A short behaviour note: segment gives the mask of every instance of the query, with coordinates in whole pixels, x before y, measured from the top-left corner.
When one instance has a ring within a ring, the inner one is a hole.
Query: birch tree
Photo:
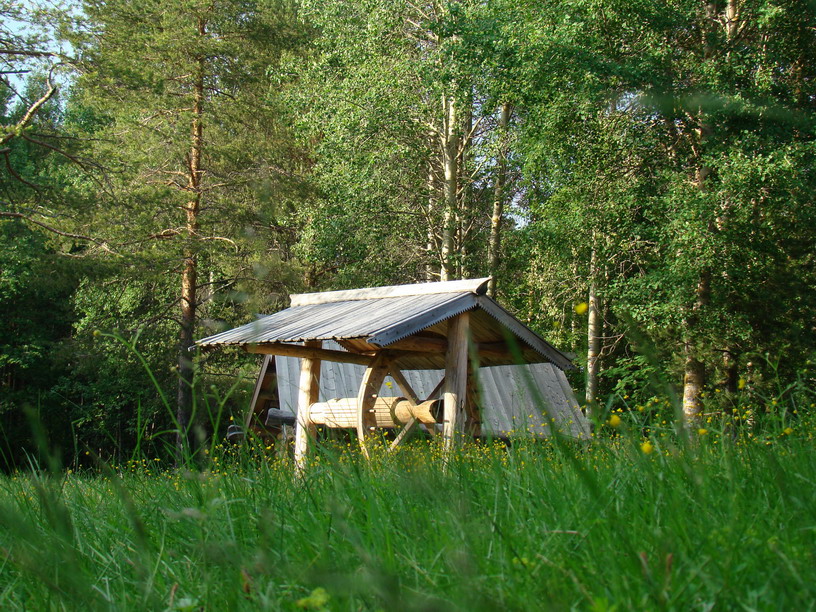
[[[766,331],[770,320],[780,316],[787,297],[758,304],[755,288],[776,286],[785,278],[797,299],[809,303],[813,296],[795,276],[802,258],[801,234],[785,221],[796,217],[803,228],[814,212],[811,204],[801,198],[813,133],[804,117],[812,111],[808,61],[813,51],[813,7],[773,2],[689,2],[674,3],[572,2],[549,4],[514,2],[512,6],[491,5],[503,33],[487,47],[495,62],[499,92],[514,91],[520,121],[519,150],[525,176],[525,201],[531,204],[525,245],[535,256],[526,278],[542,277],[544,299],[526,282],[516,283],[518,303],[541,303],[540,319],[572,329],[572,305],[587,295],[599,297],[596,273],[587,278],[598,244],[614,246],[599,259],[609,266],[601,296],[612,312],[628,317],[651,342],[650,353],[683,392],[683,411],[689,423],[698,417],[705,386],[715,384],[719,372],[733,389],[736,378],[747,376],[744,353],[763,354],[758,347],[779,346]],[[630,354],[623,325],[616,328],[607,340]],[[622,380],[645,386],[636,369],[614,368]],[[604,133],[605,118],[616,117],[619,127]],[[564,266],[537,258],[542,257],[567,257]],[[787,238],[778,231],[783,226],[792,228]],[[761,254],[773,252],[774,266]],[[571,246],[552,249],[559,239]],[[805,350],[799,339],[789,345]],[[625,364],[621,353],[612,358]]]
[[[315,205],[343,212],[330,226],[333,231],[343,218],[349,240],[324,232],[317,214],[308,222],[317,232],[308,234],[310,241],[319,238],[319,243],[306,248],[313,253],[322,252],[324,269],[343,269],[347,275],[398,282],[410,279],[450,280],[470,268],[484,274],[489,217],[489,188],[478,180],[485,168],[476,151],[482,131],[491,124],[484,117],[471,68],[461,57],[469,3],[455,2],[400,3],[381,0],[354,3],[339,1],[306,4],[306,14],[323,34],[314,42],[312,62],[303,73],[301,99],[294,103],[303,108],[302,129],[315,144],[318,155],[314,177],[320,195]],[[390,235],[394,242],[384,243],[379,236]],[[376,253],[375,260],[360,253]],[[379,272],[369,269],[376,260]]]

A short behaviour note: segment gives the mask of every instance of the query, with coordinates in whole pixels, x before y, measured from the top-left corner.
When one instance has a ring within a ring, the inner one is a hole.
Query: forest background
[[[734,401],[758,407],[740,418],[752,426],[776,411],[776,399],[813,389],[816,223],[816,2],[808,0],[670,0],[453,1],[339,0],[96,0],[63,4],[0,0],[0,416],[5,464],[17,464],[32,450],[29,420],[40,421],[51,444],[122,460],[139,441],[159,455],[172,452],[174,428],[189,426],[229,392],[228,408],[239,419],[256,373],[255,360],[228,352],[190,353],[193,340],[285,307],[288,293],[488,276],[498,300],[553,344],[578,355],[572,381],[584,404],[660,413],[661,397],[677,393],[689,421],[730,413]],[[146,364],[174,408],[170,413],[148,378]]]

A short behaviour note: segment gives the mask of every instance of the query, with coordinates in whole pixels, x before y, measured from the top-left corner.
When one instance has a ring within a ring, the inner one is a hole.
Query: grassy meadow
[[[589,444],[566,441],[470,444],[450,460],[446,469],[437,443],[418,439],[395,454],[376,453],[370,465],[349,447],[338,444],[321,447],[303,478],[295,479],[289,458],[275,456],[259,445],[211,446],[205,470],[176,469],[144,456],[123,464],[76,472],[64,470],[22,472],[0,478],[0,608],[7,610],[138,609],[161,610],[515,610],[740,609],[751,610],[812,609],[816,604],[816,457],[812,428],[802,422],[760,434],[702,429],[690,442],[667,431],[651,430],[647,439],[628,415],[612,416]]]

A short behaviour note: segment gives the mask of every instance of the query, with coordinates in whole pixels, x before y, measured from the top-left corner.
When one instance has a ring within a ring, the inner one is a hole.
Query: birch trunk
[[[588,308],[588,316],[587,333],[588,343],[586,381],[586,404],[588,413],[593,410],[598,398],[602,328],[602,317],[597,292],[597,258],[596,251],[593,245],[590,258]]]
[[[710,271],[703,269],[696,291],[696,301],[690,315],[686,318],[687,336],[684,347],[685,358],[683,386],[683,403],[682,407],[685,420],[687,425],[697,420],[702,409],[701,395],[705,384],[705,364],[699,360],[689,331],[697,327],[699,311],[708,304],[710,296]]]
[[[695,293],[695,303],[686,321],[686,340],[684,346],[685,357],[683,387],[683,413],[687,425],[697,420],[702,409],[701,395],[706,382],[706,365],[700,361],[692,341],[693,332],[698,323],[700,311],[708,305],[711,296],[712,270],[707,266],[701,271]],[[704,8],[707,24],[722,23],[725,29],[726,38],[730,40],[737,34],[740,20],[738,0],[727,0],[724,15],[718,16],[718,4],[709,1]],[[700,191],[706,191],[711,170],[703,160],[705,146],[712,133],[712,128],[704,112],[701,108],[698,112],[699,118],[699,131],[697,152],[697,170],[694,178],[696,186]],[[704,31],[703,56],[704,61],[711,61],[717,50],[713,33]],[[715,220],[708,228],[711,233],[721,231],[725,222],[725,211],[721,208],[717,213]],[[727,51],[723,61],[729,60]]]
[[[458,278],[467,278],[470,273],[468,266],[470,225],[473,217],[473,196],[471,184],[468,175],[472,150],[473,112],[473,93],[471,89],[463,108],[461,126],[462,141],[459,148],[458,175],[457,186],[459,193],[457,200],[457,240],[456,245],[458,254],[457,269]]]
[[[458,121],[456,103],[453,97],[445,96],[443,100],[444,120],[442,142],[444,177],[444,214],[441,253],[441,264],[440,281],[447,281],[452,279],[454,271],[453,265],[454,237],[457,207],[459,142],[458,133]]]
[[[705,383],[705,366],[698,357],[693,340],[695,329],[698,323],[700,310],[709,302],[711,271],[705,267],[700,273],[695,293],[695,301],[684,321],[685,332],[684,349],[683,398],[682,407],[685,425],[689,425],[697,420],[702,409],[701,396]],[[696,165],[694,183],[698,190],[704,191],[710,170],[703,161],[703,151],[711,130],[703,110],[698,108],[698,130],[697,145],[695,149]],[[713,33],[703,28],[703,61],[709,61],[714,54]],[[705,23],[710,24],[715,21],[717,10],[716,3],[708,2],[705,6]]]
[[[429,282],[433,281],[435,273],[432,263],[434,259],[433,255],[435,252],[435,230],[433,220],[436,206],[435,189],[435,176],[433,164],[429,163],[428,168],[427,188],[428,192],[427,214],[428,224],[427,233],[425,275],[425,280]]]
[[[488,271],[490,278],[488,285],[488,295],[495,298],[499,262],[500,258],[499,254],[501,245],[501,225],[506,196],[507,166],[508,145],[507,140],[507,130],[510,116],[511,108],[509,103],[503,103],[499,119],[499,133],[500,145],[498,154],[494,192],[493,210],[491,218],[491,226],[488,247]]]

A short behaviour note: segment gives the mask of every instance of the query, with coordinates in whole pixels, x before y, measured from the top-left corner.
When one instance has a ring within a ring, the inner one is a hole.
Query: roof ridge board
[[[572,369],[576,367],[569,358],[517,319],[493,299],[485,295],[481,295],[476,298],[477,306],[502,324],[530,347],[549,359],[555,366],[562,370]]]
[[[343,301],[351,301],[420,295],[425,295],[441,293],[469,293],[479,295],[485,294],[490,277],[440,282],[435,282],[344,290],[290,295],[291,307]]]

